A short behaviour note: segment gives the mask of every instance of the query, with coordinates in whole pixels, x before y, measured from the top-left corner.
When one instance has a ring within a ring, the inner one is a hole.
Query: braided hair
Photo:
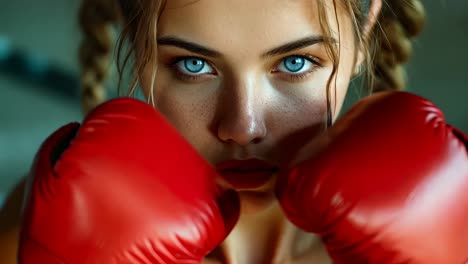
[[[375,76],[372,88],[373,92],[389,90],[401,90],[405,88],[406,82],[406,74],[404,69],[404,65],[410,58],[412,54],[412,39],[420,34],[425,24],[425,12],[422,4],[420,0],[386,0],[383,6],[378,20],[380,27],[374,30],[376,38],[376,48],[371,66]]]
[[[126,21],[117,43],[117,61],[119,80],[123,79],[124,69],[133,58],[132,71],[134,76],[129,89],[128,94],[132,93],[138,82],[138,77],[156,56],[156,51],[153,44],[155,40],[157,19],[153,19],[159,16],[165,4],[165,0],[135,0],[131,1],[117,0],[83,0],[80,12],[80,24],[84,35],[80,49],[81,77],[81,100],[84,113],[88,112],[107,98],[104,83],[110,69],[111,59],[115,42],[113,31],[113,26]],[[383,5],[375,26],[367,38],[363,34],[367,18],[367,14],[370,0],[342,0],[347,7],[353,19],[357,46],[364,50],[365,58],[364,65],[368,87],[371,92],[390,90],[402,90],[405,86],[406,76],[404,65],[412,55],[412,41],[423,29],[425,22],[425,13],[421,0],[383,0]],[[331,35],[325,14],[324,7],[330,0],[319,0],[319,17],[325,35]],[[334,75],[338,65],[338,50],[330,44],[328,50],[331,57],[334,62]],[[327,106],[331,109],[330,96],[330,88],[327,92]],[[328,119],[331,120],[331,110],[329,110]],[[338,0],[334,0],[335,9]]]
[[[118,7],[114,0],[83,0],[79,13],[79,21],[83,34],[83,38],[80,46],[79,55],[81,71],[80,78],[80,92],[82,109],[85,114],[106,99],[105,82],[107,76],[111,65],[114,43],[114,37],[113,26],[119,22]]]

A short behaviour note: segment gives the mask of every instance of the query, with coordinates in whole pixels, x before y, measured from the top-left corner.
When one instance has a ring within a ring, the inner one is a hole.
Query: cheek
[[[271,111],[268,118],[270,121],[269,132],[271,137],[274,141],[270,154],[272,159],[277,161],[279,164],[283,163],[283,159],[287,157],[292,157],[302,146],[313,138],[318,133],[323,130],[326,124],[326,114],[327,110],[326,99],[326,80],[322,87],[311,87],[298,90],[293,90],[288,94],[281,97],[275,101],[275,106],[270,107]]]
[[[290,98],[288,104],[280,110],[275,111],[275,117],[277,126],[283,130],[296,131],[296,130],[325,123],[326,119],[326,100],[324,91],[319,93],[314,93],[304,94],[303,96],[299,97]]]
[[[146,95],[152,93],[157,110],[161,112],[185,139],[203,156],[207,159],[207,150],[212,142],[212,137],[208,129],[214,108],[210,94],[199,92],[203,89],[196,89],[196,87],[190,87],[190,88],[175,84],[174,80],[167,74],[162,72],[155,77],[157,81],[151,92],[151,83],[148,78],[143,78],[142,87]]]
[[[284,85],[276,84],[277,87],[281,87],[282,94],[276,105],[282,105],[281,109],[275,110],[276,121],[281,119],[280,124],[288,124],[282,129],[294,129],[319,125],[326,123],[327,117],[327,92],[330,91],[329,97],[332,110],[335,101],[340,101],[343,93],[346,93],[345,82],[337,83],[335,91],[335,84],[332,80],[329,90],[327,87],[332,71],[332,67],[328,66],[315,71],[307,82],[300,84],[296,84]]]

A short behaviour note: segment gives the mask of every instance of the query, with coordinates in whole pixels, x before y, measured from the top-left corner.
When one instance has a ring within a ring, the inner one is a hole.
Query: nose
[[[251,144],[257,144],[263,141],[267,134],[267,129],[265,119],[265,103],[264,89],[253,80],[247,80],[243,82],[235,81],[226,81],[229,83],[224,85],[222,91],[218,109],[217,135],[220,140],[229,143],[244,146]]]

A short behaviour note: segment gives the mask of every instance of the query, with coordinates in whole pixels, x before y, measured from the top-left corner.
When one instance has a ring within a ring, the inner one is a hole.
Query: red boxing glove
[[[277,194],[280,202],[289,219],[300,228],[320,235],[335,263],[375,263],[460,264],[468,262],[468,138],[462,133],[447,125],[441,112],[430,102],[418,96],[403,92],[386,92],[368,97],[359,103],[324,135],[313,141],[314,153],[306,160],[291,169],[280,174],[277,186]]]
[[[21,264],[74,264],[97,263],[101,264],[200,263],[205,256],[224,240],[238,219],[239,211],[239,201],[236,192],[224,190],[215,183],[216,173],[158,112],[145,103],[130,99],[117,99],[102,105],[89,115],[80,128],[78,124],[70,124],[55,132],[41,147],[32,170],[32,182],[26,203],[19,250],[19,260]]]

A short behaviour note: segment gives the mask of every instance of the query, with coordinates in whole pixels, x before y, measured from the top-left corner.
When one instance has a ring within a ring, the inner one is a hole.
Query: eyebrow
[[[175,37],[162,37],[157,39],[157,44],[159,45],[172,46],[184,49],[189,51],[195,53],[210,57],[221,57],[222,55],[221,53],[217,51],[204,46]]]
[[[202,45],[181,39],[176,37],[169,36],[167,37],[162,37],[157,39],[158,45],[172,46],[184,49],[188,51],[209,57],[217,58],[222,56],[222,53],[213,49],[206,47]],[[275,56],[299,49],[318,44],[328,41],[332,43],[338,43],[333,37],[327,40],[322,36],[310,36],[284,44],[265,52],[261,56],[262,58]]]
[[[286,53],[299,49],[303,48],[317,44],[320,44],[326,42],[337,43],[337,41],[333,38],[331,38],[327,41],[325,37],[321,36],[310,36],[304,38],[287,43],[275,48],[271,49],[271,50],[266,52],[261,55],[262,58],[275,56],[278,55]]]

